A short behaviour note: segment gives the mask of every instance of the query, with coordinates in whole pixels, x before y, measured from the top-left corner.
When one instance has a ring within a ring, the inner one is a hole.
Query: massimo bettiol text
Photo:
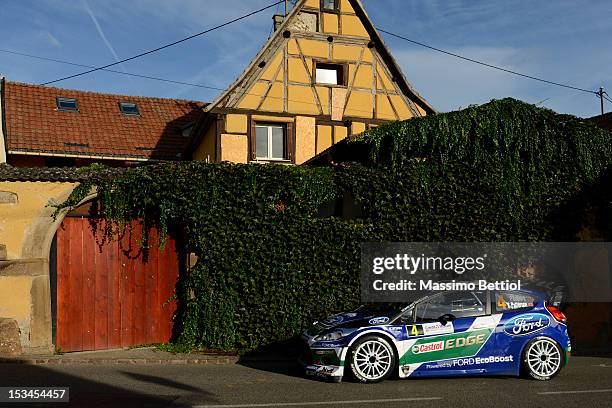
[[[612,279],[610,275],[611,267],[608,263],[612,256],[612,243],[593,243],[439,243],[405,242],[401,243],[364,243],[361,247],[361,296],[363,302],[407,302],[415,300],[433,291],[515,291],[525,289],[533,289],[547,292],[550,298],[559,301],[612,301]]]

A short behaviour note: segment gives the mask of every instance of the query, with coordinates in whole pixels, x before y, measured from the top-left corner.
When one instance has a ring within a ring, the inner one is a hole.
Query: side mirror
[[[452,321],[456,319],[456,318],[454,315],[450,314],[444,314],[438,318],[438,321],[444,326],[450,321]]]

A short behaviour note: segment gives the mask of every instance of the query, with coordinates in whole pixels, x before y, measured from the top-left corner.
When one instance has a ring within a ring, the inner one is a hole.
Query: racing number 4
[[[419,325],[413,325],[410,330],[409,332],[410,336],[418,336],[423,335],[423,327]]]

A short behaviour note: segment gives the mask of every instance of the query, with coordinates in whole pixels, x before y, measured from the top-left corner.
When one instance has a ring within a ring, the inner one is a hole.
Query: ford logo
[[[377,317],[369,320],[369,324],[372,325],[381,325],[387,323],[390,319],[387,317]]]
[[[509,335],[514,336],[518,336],[527,335],[543,329],[550,325],[550,320],[549,316],[539,313],[532,313],[528,314],[523,314],[510,319],[504,326],[504,332]]]

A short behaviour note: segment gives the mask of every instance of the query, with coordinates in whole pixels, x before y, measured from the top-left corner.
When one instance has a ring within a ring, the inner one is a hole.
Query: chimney
[[[278,15],[278,14],[273,16],[274,31],[277,31],[279,27],[283,24],[285,17],[284,15]]]

